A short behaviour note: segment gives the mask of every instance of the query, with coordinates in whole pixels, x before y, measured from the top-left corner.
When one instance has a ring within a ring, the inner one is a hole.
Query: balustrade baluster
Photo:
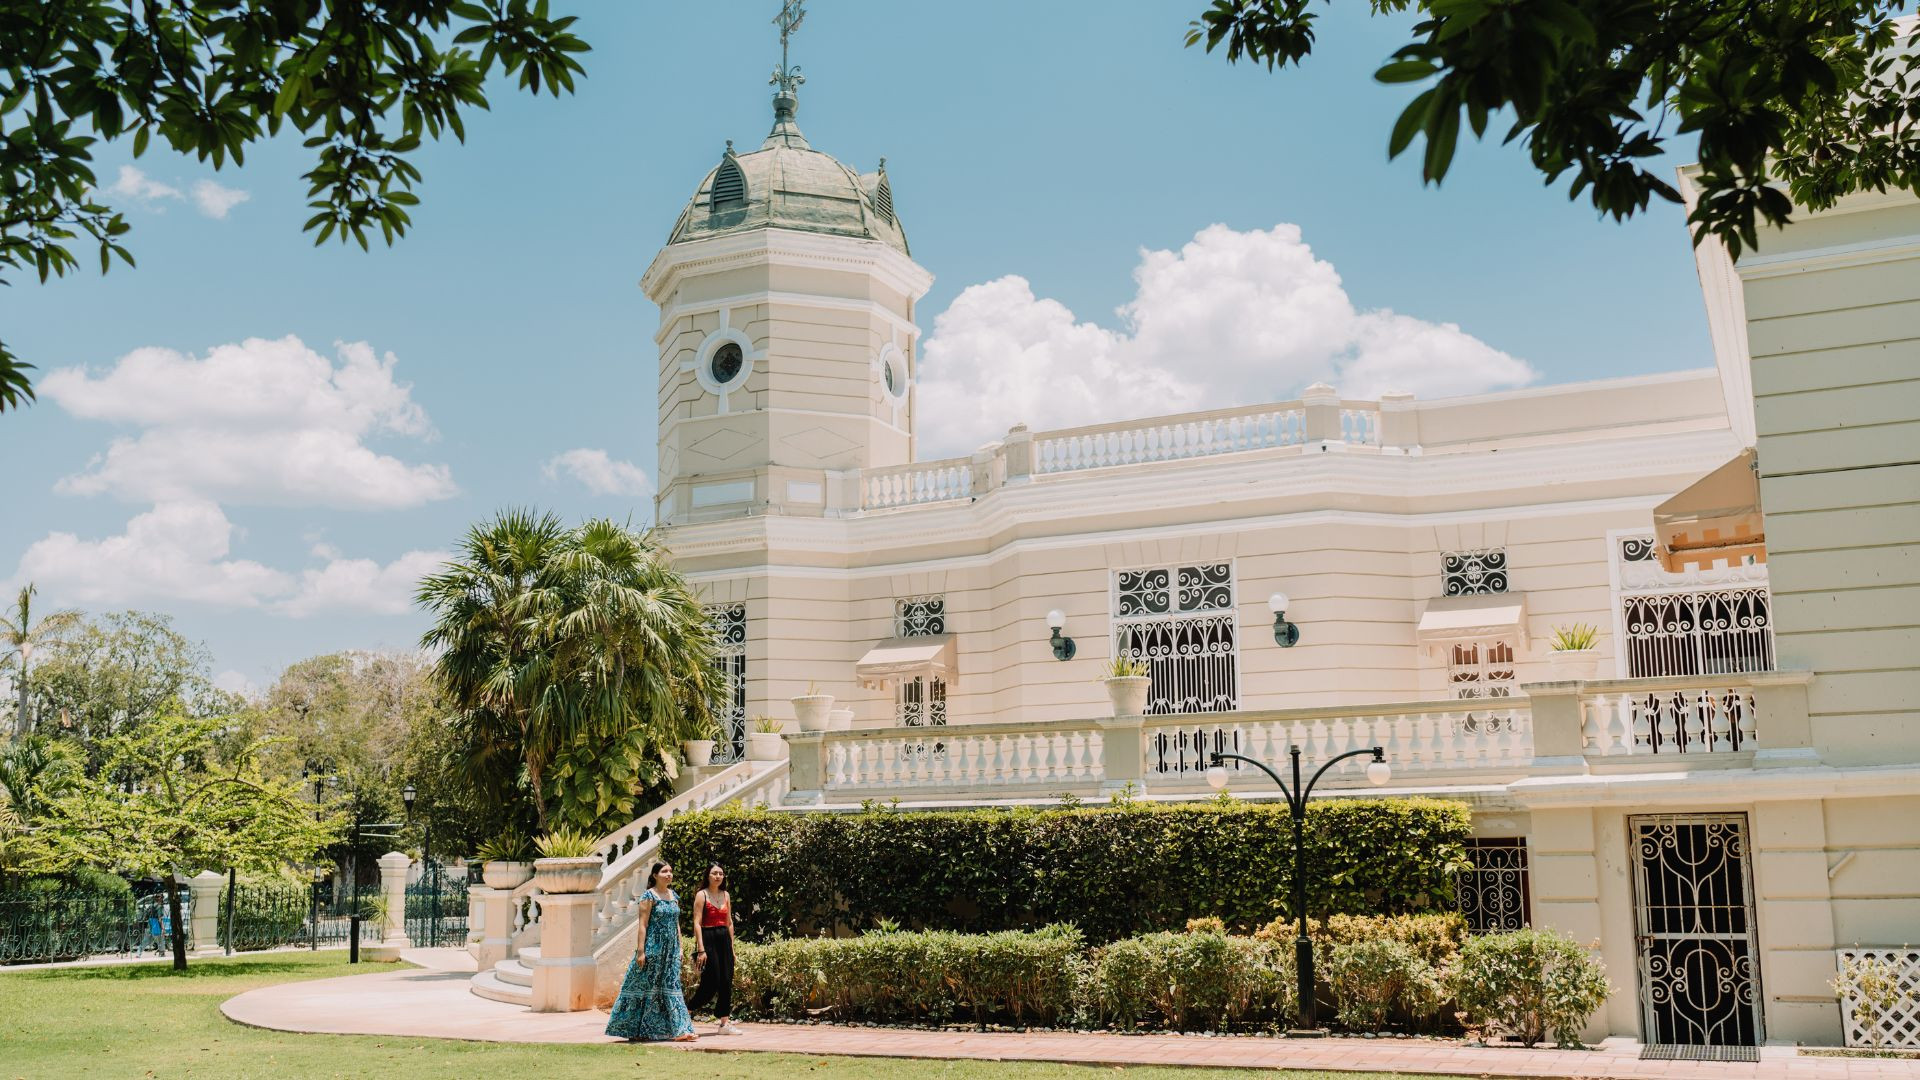
[[[1735,691],[1727,691],[1723,697],[1714,691],[1705,691],[1703,695],[1703,702],[1710,708],[1709,727],[1712,738],[1712,749],[1717,752],[1728,752],[1734,749],[1731,718],[1729,714]]]

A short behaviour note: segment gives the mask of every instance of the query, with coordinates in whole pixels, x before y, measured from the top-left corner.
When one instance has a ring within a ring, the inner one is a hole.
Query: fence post
[[[1345,444],[1341,421],[1341,398],[1333,386],[1323,383],[1315,383],[1304,390],[1302,396],[1304,432],[1308,444],[1320,443],[1324,448],[1339,447],[1344,449]]]
[[[822,802],[824,795],[824,732],[790,732],[783,735],[789,750],[790,788],[784,800],[787,804],[806,804]]]
[[[408,946],[405,930],[406,885],[411,859],[402,852],[389,852],[379,858],[380,890],[385,903],[381,943],[367,951],[367,958],[376,961],[397,961]]]
[[[189,917],[190,939],[193,954],[202,956],[217,954],[220,950],[218,927],[219,923],[220,895],[226,878],[214,871],[208,869],[196,875],[187,882],[192,913]]]
[[[535,1012],[570,1012],[593,1008],[597,973],[591,933],[595,914],[595,892],[565,894],[545,893],[541,899],[541,939],[538,954],[532,961],[531,1009]]]
[[[1096,718],[1095,722],[1102,734],[1103,777],[1101,790],[1104,795],[1125,791],[1130,784],[1136,793],[1143,793],[1145,776],[1143,738],[1144,716],[1139,714]]]

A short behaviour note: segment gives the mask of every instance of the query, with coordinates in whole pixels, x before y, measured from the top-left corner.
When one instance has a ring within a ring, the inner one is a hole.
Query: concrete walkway
[[[695,1044],[671,1044],[695,1051],[768,1051],[800,1054],[1041,1061],[1109,1065],[1170,1065],[1455,1074],[1468,1076],[1610,1078],[1625,1080],[1851,1080],[1920,1077],[1920,1061],[1798,1056],[1792,1048],[1764,1048],[1758,1064],[1639,1060],[1637,1043],[1612,1039],[1593,1052],[1470,1047],[1433,1040],[1336,1038],[1320,1040],[1053,1032],[987,1033],[813,1025],[747,1024],[738,1037],[703,1037]],[[456,950],[412,950],[406,959],[424,966],[272,986],[238,995],[221,1006],[228,1017],[243,1024],[282,1031],[424,1037],[527,1043],[614,1043],[603,1034],[606,1013],[541,1014],[476,997],[468,989],[472,961]]]

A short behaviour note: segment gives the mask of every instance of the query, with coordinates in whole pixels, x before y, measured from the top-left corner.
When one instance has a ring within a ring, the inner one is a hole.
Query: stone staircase
[[[551,898],[551,903],[591,900],[589,930],[574,939],[575,955],[543,958],[543,907],[547,899],[533,879],[510,892],[477,888],[469,923],[474,927],[471,948],[481,968],[469,982],[472,993],[486,999],[550,1011],[580,1008],[580,998],[611,999],[632,951],[639,893],[645,889],[645,874],[658,853],[663,828],[675,815],[735,803],[778,804],[789,788],[789,762],[741,762],[723,769],[603,839],[595,850],[606,862],[600,883],[590,897]],[[592,963],[593,989],[583,987],[588,962]],[[500,926],[487,927],[488,919],[499,920]],[[554,984],[543,992],[543,981]]]

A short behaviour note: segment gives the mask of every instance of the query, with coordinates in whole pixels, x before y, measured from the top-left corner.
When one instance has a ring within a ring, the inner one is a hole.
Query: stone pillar
[[[395,851],[381,856],[378,861],[380,872],[380,892],[386,904],[380,943],[363,951],[364,958],[375,961],[397,961],[409,944],[405,931],[405,892],[412,861],[406,854]]]
[[[1024,423],[1011,428],[1002,444],[1005,462],[1004,482],[1008,487],[1030,482],[1034,469],[1032,434]]]
[[[846,470],[825,470],[825,515],[833,518],[860,512],[862,500],[862,484],[859,469]]]
[[[567,1012],[591,1009],[594,1004],[596,970],[592,944],[595,893],[547,894],[542,895],[541,940],[537,955],[529,958],[532,975],[531,1009],[536,1012]]]
[[[1004,462],[1002,445],[995,443],[983,447],[971,454],[971,495],[977,500],[1004,484]]]
[[[1345,447],[1341,423],[1341,400],[1335,388],[1325,383],[1315,383],[1304,390],[1302,396],[1305,441],[1309,444],[1320,443],[1330,446]]]
[[[1122,791],[1131,783],[1136,792],[1144,794],[1145,782],[1143,735],[1144,716],[1139,715],[1096,718],[1095,723],[1101,728],[1103,744],[1103,777],[1101,789],[1103,794]]]
[[[1383,393],[1379,400],[1381,446],[1386,449],[1396,449],[1402,453],[1418,453],[1420,449],[1420,435],[1414,395],[1403,392]]]
[[[187,884],[191,907],[189,926],[189,946],[194,955],[209,955],[221,952],[219,929],[222,896],[226,883],[226,876],[208,869],[191,878]]]
[[[1820,755],[1814,746],[1808,708],[1808,689],[1814,673],[1806,671],[1753,672],[1749,677],[1753,689],[1758,747],[1754,756],[1754,764],[1758,768],[1817,765]]]
[[[824,732],[795,732],[782,735],[790,753],[789,769],[790,787],[784,801],[789,804],[811,804],[823,801],[825,781],[824,766]]]
[[[1582,682],[1525,683],[1521,688],[1529,697],[1535,757],[1532,770],[1533,775],[1586,772],[1584,720],[1581,706]]]
[[[483,971],[490,970],[511,954],[512,948],[514,903],[512,890],[496,889],[484,886],[470,887],[470,907],[477,906],[479,914],[477,940],[470,932],[470,952],[475,958],[478,970]]]

